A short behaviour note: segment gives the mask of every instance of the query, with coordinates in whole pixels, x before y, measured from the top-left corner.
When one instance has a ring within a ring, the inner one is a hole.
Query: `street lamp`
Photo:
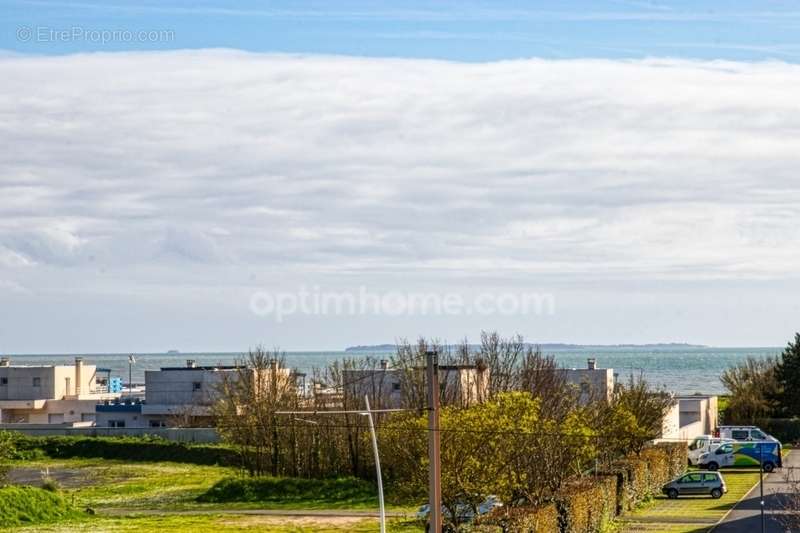
[[[379,499],[379,506],[380,514],[379,518],[380,522],[380,533],[385,533],[386,531],[385,513],[383,487],[379,454],[378,445],[374,426],[372,413],[370,408],[369,397],[365,395],[366,412],[358,413],[362,416],[368,417],[369,425],[373,447],[378,485]]]
[[[132,395],[132,367],[136,362],[135,358],[133,354],[132,354],[128,356],[129,368],[129,395],[133,396]]]

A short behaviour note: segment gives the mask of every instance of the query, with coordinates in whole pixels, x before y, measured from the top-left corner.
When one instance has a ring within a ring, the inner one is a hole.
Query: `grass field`
[[[55,524],[15,528],[9,531],[50,531],[54,532],[93,531],[192,532],[265,531],[277,533],[323,531],[337,532],[352,531],[357,533],[377,530],[377,520],[360,516],[337,516],[289,517],[234,514],[241,511],[262,509],[279,510],[350,510],[377,511],[377,498],[368,497],[363,486],[356,487],[355,493],[347,491],[346,482],[333,483],[340,491],[332,491],[334,498],[325,499],[318,491],[311,491],[305,496],[299,491],[292,499],[281,501],[275,498],[251,501],[200,503],[196,499],[222,480],[238,476],[239,472],[232,467],[207,466],[167,462],[129,462],[101,459],[43,459],[15,462],[13,476],[17,483],[38,485],[44,472],[61,485],[62,495],[80,509],[90,508],[98,514]],[[388,531],[407,533],[421,531],[419,524],[394,518]],[[389,511],[412,512],[414,507],[388,504]],[[287,488],[277,482],[277,490]]]
[[[220,514],[216,515],[127,516],[113,517],[96,517],[50,525],[23,527],[8,530],[17,533],[65,533],[82,532],[103,533],[130,532],[153,533],[194,533],[210,531],[223,533],[249,531],[260,531],[272,533],[341,533],[345,531],[356,533],[374,533],[379,527],[376,519],[305,519],[293,520],[288,523],[286,517],[238,516]],[[389,522],[387,530],[392,533],[417,533],[423,531],[422,527],[415,523],[394,520]]]

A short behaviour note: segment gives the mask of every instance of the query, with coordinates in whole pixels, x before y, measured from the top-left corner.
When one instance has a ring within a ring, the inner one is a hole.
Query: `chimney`
[[[3,357],[1,358],[0,359],[0,367],[9,367],[10,365],[10,358],[8,357]]]
[[[589,358],[587,362],[587,368],[590,370],[595,370],[596,368],[596,359],[594,358]]]
[[[186,361],[186,364],[187,368],[195,368],[196,366],[196,361],[192,359],[190,359]]]
[[[383,358],[380,362],[381,369],[383,370],[387,370],[388,368],[388,360],[384,359]]]
[[[75,395],[78,396],[81,394],[82,380],[81,382],[83,363],[83,357],[75,357]]]

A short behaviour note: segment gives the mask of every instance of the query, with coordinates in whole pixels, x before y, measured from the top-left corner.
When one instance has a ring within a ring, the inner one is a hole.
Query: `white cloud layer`
[[[478,64],[417,60],[276,56],[224,51],[186,51],[37,57],[0,56],[0,250],[0,289],[137,291],[182,285],[205,288],[338,280],[364,276],[386,285],[481,279],[582,283],[593,280],[774,280],[794,278],[800,258],[800,147],[799,66],[781,63],[574,60],[566,61],[526,60]]]

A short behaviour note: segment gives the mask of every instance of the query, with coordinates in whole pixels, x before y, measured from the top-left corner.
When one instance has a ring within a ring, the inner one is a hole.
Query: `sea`
[[[738,348],[690,347],[663,347],[653,348],[631,347],[582,347],[543,349],[545,354],[554,356],[559,365],[568,368],[585,368],[588,358],[596,358],[598,368],[612,368],[620,380],[626,380],[632,375],[642,374],[651,385],[679,394],[723,394],[725,390],[719,378],[725,369],[744,360],[749,356],[760,358],[781,354],[782,348],[772,347]],[[134,353],[135,363],[130,367],[133,383],[144,383],[144,371],[166,367],[186,366],[187,360],[194,360],[198,366],[231,365],[242,359],[243,353],[171,353]],[[33,354],[20,355],[6,354],[14,365],[36,365],[71,364],[76,356],[83,356],[85,364],[95,365],[100,369],[108,369],[112,377],[119,376],[127,384],[129,369],[129,353],[117,354]],[[371,355],[380,358],[388,358],[392,352],[382,351],[359,351],[355,352],[337,351],[285,351],[287,365],[300,371],[309,373],[315,368],[320,368],[337,359],[364,357]]]

